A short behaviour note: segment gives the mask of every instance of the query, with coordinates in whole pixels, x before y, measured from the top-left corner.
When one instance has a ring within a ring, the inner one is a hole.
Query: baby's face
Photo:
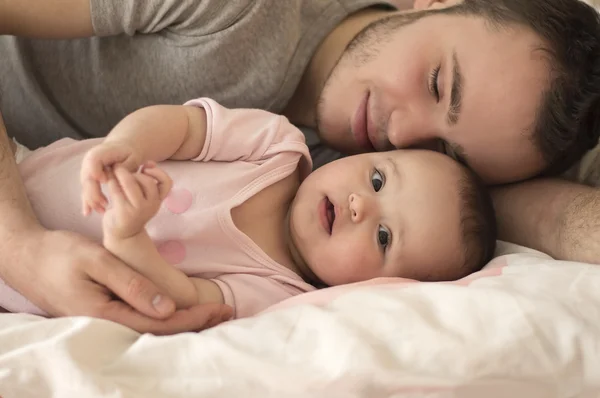
[[[453,279],[463,262],[462,237],[460,214],[459,181],[463,172],[453,160],[436,152],[412,150],[398,150],[389,152],[363,154],[344,158],[326,165],[310,174],[300,187],[292,205],[290,219],[290,233],[297,250],[310,270],[324,283],[331,286],[366,280],[378,277],[401,277],[425,281]]]

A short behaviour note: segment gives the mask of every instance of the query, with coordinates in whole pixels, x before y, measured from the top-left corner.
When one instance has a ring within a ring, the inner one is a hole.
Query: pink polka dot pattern
[[[166,241],[166,242],[159,244],[157,248],[162,257],[169,263],[173,265],[182,263],[186,256],[186,249],[183,243],[176,241]]]
[[[165,199],[164,203],[168,210],[175,214],[180,214],[188,210],[191,206],[193,199],[193,195],[189,190],[185,189],[172,189],[168,196]]]

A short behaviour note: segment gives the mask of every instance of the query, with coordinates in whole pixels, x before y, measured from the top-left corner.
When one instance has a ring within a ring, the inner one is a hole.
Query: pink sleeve
[[[188,101],[185,105],[204,108],[207,116],[207,128],[205,145],[199,156],[192,160],[199,161],[222,161],[226,162],[243,161],[260,164],[279,153],[286,152],[295,152],[302,155],[301,167],[305,176],[310,170],[312,165],[308,148],[305,143],[304,136],[301,131],[290,123],[285,117],[257,109],[229,109],[220,105],[213,100],[205,98]]]
[[[306,292],[303,289],[262,275],[241,274],[227,274],[219,276],[211,280],[217,284],[221,290],[223,295],[225,303],[233,307],[235,319],[247,317],[254,315],[277,303],[294,296]]]

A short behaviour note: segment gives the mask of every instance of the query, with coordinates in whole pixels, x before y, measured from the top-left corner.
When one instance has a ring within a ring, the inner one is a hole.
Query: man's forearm
[[[0,35],[13,35],[37,38],[53,38],[62,39],[88,37],[93,35],[90,7],[90,0],[0,0]]]
[[[4,279],[8,278],[8,273],[18,268],[18,262],[14,256],[21,246],[19,239],[33,229],[39,229],[40,227],[27,198],[10,146],[10,140],[7,136],[3,121],[0,115],[0,221],[0,245],[0,276]]]
[[[558,259],[596,263],[600,264],[600,190],[566,181],[553,179],[540,179],[493,189],[493,194],[498,220],[499,238],[505,240],[542,251]]]

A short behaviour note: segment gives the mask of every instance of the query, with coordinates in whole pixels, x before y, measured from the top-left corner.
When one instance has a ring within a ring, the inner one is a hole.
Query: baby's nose
[[[360,222],[366,218],[371,210],[371,204],[367,197],[363,195],[356,193],[351,193],[348,198],[350,217],[354,223]]]

